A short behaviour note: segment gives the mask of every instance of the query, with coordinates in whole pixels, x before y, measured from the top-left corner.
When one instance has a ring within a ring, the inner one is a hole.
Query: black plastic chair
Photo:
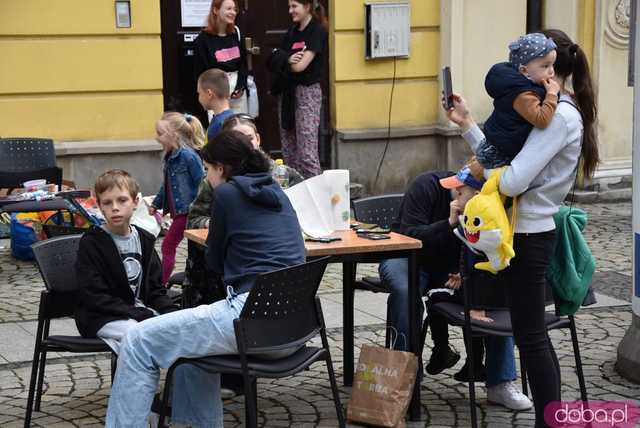
[[[62,184],[62,169],[56,166],[55,148],[52,139],[28,138],[5,138],[0,140],[0,188],[6,188],[10,191],[16,188],[20,188],[25,181],[36,179],[45,179],[49,182],[56,184],[61,188]]]
[[[323,258],[314,261],[260,275],[251,290],[239,318],[233,321],[239,355],[213,356],[189,359],[185,358],[178,359],[168,370],[163,395],[163,402],[158,427],[164,427],[174,370],[182,364],[192,364],[207,372],[241,374],[244,380],[245,397],[246,427],[257,427],[258,420],[257,405],[257,378],[280,378],[294,375],[320,360],[326,363],[340,428],[346,426],[332,363],[320,301],[315,296],[329,259]],[[257,354],[299,348],[292,355],[278,359],[258,358]],[[320,333],[322,347],[312,347],[305,344]]]
[[[478,427],[477,422],[475,390],[475,376],[473,338],[477,337],[496,336],[506,337],[513,336],[510,313],[509,309],[500,309],[486,310],[486,316],[494,320],[491,324],[471,318],[470,311],[473,307],[473,300],[474,288],[481,287],[482,283],[475,284],[469,277],[469,272],[473,268],[469,257],[461,265],[464,285],[461,290],[463,297],[463,303],[455,303],[447,302],[431,303],[427,302],[428,314],[435,312],[440,314],[447,320],[448,324],[462,328],[464,332],[464,342],[469,364],[469,391],[472,428]],[[545,323],[547,331],[559,329],[569,329],[572,342],[582,401],[587,401],[587,393],[585,384],[574,316],[560,316],[553,312],[545,312]],[[526,368],[521,357],[520,362],[521,370],[522,390],[524,394],[528,395]],[[426,320],[423,325],[422,338],[422,344],[424,345],[428,324]],[[547,289],[547,304],[555,303],[550,289]],[[465,256],[470,257],[469,252],[465,250]]]
[[[46,288],[41,293],[38,315],[38,322],[24,426],[29,428],[33,409],[39,412],[41,401],[47,352],[65,352],[80,353],[111,352],[111,348],[101,339],[89,339],[78,336],[49,335],[50,325],[51,320],[60,318],[73,316],[73,297],[78,288],[74,268],[80,240],[80,235],[68,235],[41,241],[33,245],[35,258]],[[112,379],[115,372],[116,359],[112,353]]]
[[[391,228],[392,223],[396,220],[399,214],[404,194],[389,194],[385,195],[369,197],[353,201],[354,217],[359,222],[371,224],[375,224],[382,228]],[[387,285],[377,276],[365,276],[358,280],[354,280],[354,290],[363,290],[378,293],[389,293],[390,291]],[[389,338],[387,334],[386,343],[386,347],[389,347]],[[389,320],[389,313],[387,309],[387,320]],[[357,268],[354,271],[354,275]]]
[[[390,228],[392,224],[398,216],[404,194],[390,194],[388,195],[375,196],[352,201],[356,221],[364,223],[375,224],[382,228]],[[380,292],[389,293],[388,286],[381,281],[379,277],[365,276],[359,281],[355,281],[355,289],[367,290],[376,293]]]

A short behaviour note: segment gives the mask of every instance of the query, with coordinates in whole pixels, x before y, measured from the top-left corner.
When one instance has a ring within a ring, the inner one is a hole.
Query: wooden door
[[[257,85],[260,102],[260,115],[256,122],[261,135],[264,150],[278,157],[281,148],[278,122],[277,99],[269,93],[270,77],[266,67],[266,61],[271,51],[279,46],[282,38],[291,24],[286,0],[238,0],[239,10],[237,21],[244,39],[250,38],[255,48],[250,56],[253,75]],[[185,28],[181,26],[180,2],[176,0],[161,0],[162,51],[163,59],[163,90],[165,110],[172,110],[188,112],[197,115],[207,127],[206,115],[197,101],[196,84],[193,74],[193,48],[192,41],[201,29],[195,27]],[[325,78],[322,84],[324,95],[319,144],[320,159],[323,166],[329,167],[331,133],[329,111],[328,59],[325,64]],[[328,0],[321,0],[327,9]]]

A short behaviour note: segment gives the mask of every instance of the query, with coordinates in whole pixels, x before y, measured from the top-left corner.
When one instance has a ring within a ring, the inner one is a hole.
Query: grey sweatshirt
[[[553,217],[569,192],[574,182],[582,143],[583,127],[581,116],[568,95],[562,95],[559,102],[551,123],[544,129],[534,128],[527,139],[524,146],[504,172],[500,184],[500,191],[507,196],[519,196],[518,201],[515,233],[539,233],[555,229]],[[469,144],[474,153],[485,137],[477,125],[464,132],[462,136]],[[488,177],[491,171],[486,169],[484,174]]]

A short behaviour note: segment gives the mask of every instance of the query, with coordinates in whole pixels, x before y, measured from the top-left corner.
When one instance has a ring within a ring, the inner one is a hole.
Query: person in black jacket
[[[422,295],[429,289],[443,287],[453,273],[457,273],[459,269],[460,242],[453,233],[453,229],[458,223],[458,215],[468,200],[481,188],[482,184],[469,175],[471,185],[464,186],[455,194],[455,200],[452,191],[440,185],[440,179],[456,175],[449,171],[438,171],[420,174],[410,185],[403,199],[398,217],[392,225],[393,231],[422,240],[423,246],[418,256],[420,289]],[[408,316],[406,311],[408,295],[407,278],[407,259],[388,259],[380,263],[379,272],[382,279],[389,286],[391,291],[388,299],[390,323],[401,334],[408,335]],[[429,326],[434,344],[432,355],[426,369],[429,374],[436,374],[454,365],[461,357],[448,345],[448,325],[444,318],[432,313]],[[403,341],[396,341],[397,346],[403,346]]]
[[[83,337],[100,337],[117,353],[122,339],[130,327],[157,314],[174,311],[178,308],[167,295],[161,281],[161,263],[154,247],[155,239],[149,232],[129,224],[137,203],[139,185],[127,172],[120,170],[110,170],[98,177],[95,186],[95,195],[107,223],[100,227],[95,227],[86,232],[81,239],[75,268],[80,290],[75,301],[75,318],[78,329]]]
[[[215,0],[211,2],[211,6],[207,21],[207,26],[203,29],[195,40],[194,71],[194,76],[197,80],[204,71],[215,68],[226,72],[231,90],[230,100],[231,108],[237,113],[248,113],[247,88],[248,67],[246,50],[244,45],[241,41],[240,31],[235,24],[237,13],[237,4],[235,0]]]

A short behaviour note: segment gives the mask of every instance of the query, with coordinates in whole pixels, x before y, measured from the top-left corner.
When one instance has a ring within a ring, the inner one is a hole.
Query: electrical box
[[[408,57],[410,52],[410,37],[411,33],[410,24],[410,4],[406,1],[397,1],[399,2],[365,3],[365,35],[366,45],[365,50],[367,59],[395,57]]]

